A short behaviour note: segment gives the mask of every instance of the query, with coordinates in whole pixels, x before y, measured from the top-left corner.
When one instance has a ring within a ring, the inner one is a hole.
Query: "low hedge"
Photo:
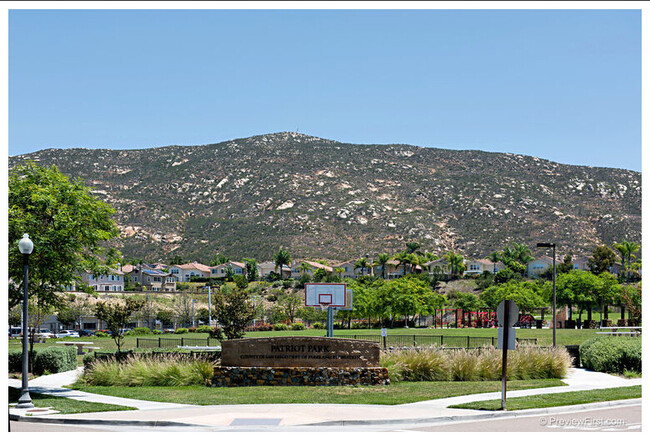
[[[583,367],[592,370],[602,372],[623,374],[626,370],[642,373],[642,339],[634,337],[612,337],[603,337],[593,338],[583,343],[580,347],[580,356]]]
[[[57,373],[76,369],[77,365],[76,348],[72,346],[66,346],[64,347],[48,347],[41,349],[34,350],[34,354],[32,364],[32,372],[36,375],[41,375],[47,373]],[[9,372],[22,372],[22,351],[9,351]]]

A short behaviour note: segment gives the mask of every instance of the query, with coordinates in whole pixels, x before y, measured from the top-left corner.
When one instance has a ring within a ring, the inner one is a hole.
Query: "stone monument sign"
[[[379,367],[379,360],[380,348],[378,343],[360,340],[318,337],[295,337],[286,337],[255,338],[228,340],[222,342],[222,366],[257,367]]]

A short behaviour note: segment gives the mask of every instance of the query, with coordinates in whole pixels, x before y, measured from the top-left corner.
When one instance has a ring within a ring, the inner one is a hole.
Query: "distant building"
[[[228,268],[232,268],[234,275],[239,275],[246,276],[246,266],[244,263],[232,261],[227,262],[210,268],[210,277],[219,278],[225,278]]]
[[[177,265],[170,266],[169,271],[171,275],[176,277],[178,282],[189,282],[192,277],[198,277],[209,278],[211,275],[211,268],[203,264],[197,262],[193,262],[193,263]]]
[[[331,274],[333,273],[333,268],[329,266],[313,261],[302,260],[293,260],[291,267],[291,274],[292,278],[298,279],[302,276],[302,272],[300,267],[303,262],[308,264],[312,268],[305,271],[305,273],[311,276],[319,269]]]
[[[108,275],[95,275],[85,271],[81,276],[83,283],[91,287],[96,291],[101,292],[120,292],[124,291],[124,275],[122,271],[117,269]]]

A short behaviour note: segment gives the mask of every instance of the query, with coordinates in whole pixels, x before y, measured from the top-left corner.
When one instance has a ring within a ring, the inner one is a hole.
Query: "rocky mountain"
[[[9,166],[28,159],[47,165],[55,164],[68,176],[81,178],[97,196],[117,209],[116,218],[121,234],[119,243],[125,257],[167,261],[174,255],[207,262],[218,252],[233,258],[269,259],[281,244],[294,256],[339,260],[402,250],[406,241],[419,241],[423,249],[441,254],[450,249],[478,259],[513,242],[523,242],[533,249],[537,241],[556,241],[559,252],[587,252],[598,244],[624,240],[641,242],[641,173],[626,170],[565,165],[530,156],[397,145],[353,145],[297,133],[283,132],[199,146],[173,146],[133,150],[85,149],[51,149],[9,158]]]

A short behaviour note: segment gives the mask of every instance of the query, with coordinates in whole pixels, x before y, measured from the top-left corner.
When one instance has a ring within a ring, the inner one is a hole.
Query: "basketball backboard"
[[[321,307],[325,306],[339,308],[346,308],[346,284],[328,283],[307,283],[305,286],[305,306]],[[350,306],[351,304],[351,297],[350,299]]]

